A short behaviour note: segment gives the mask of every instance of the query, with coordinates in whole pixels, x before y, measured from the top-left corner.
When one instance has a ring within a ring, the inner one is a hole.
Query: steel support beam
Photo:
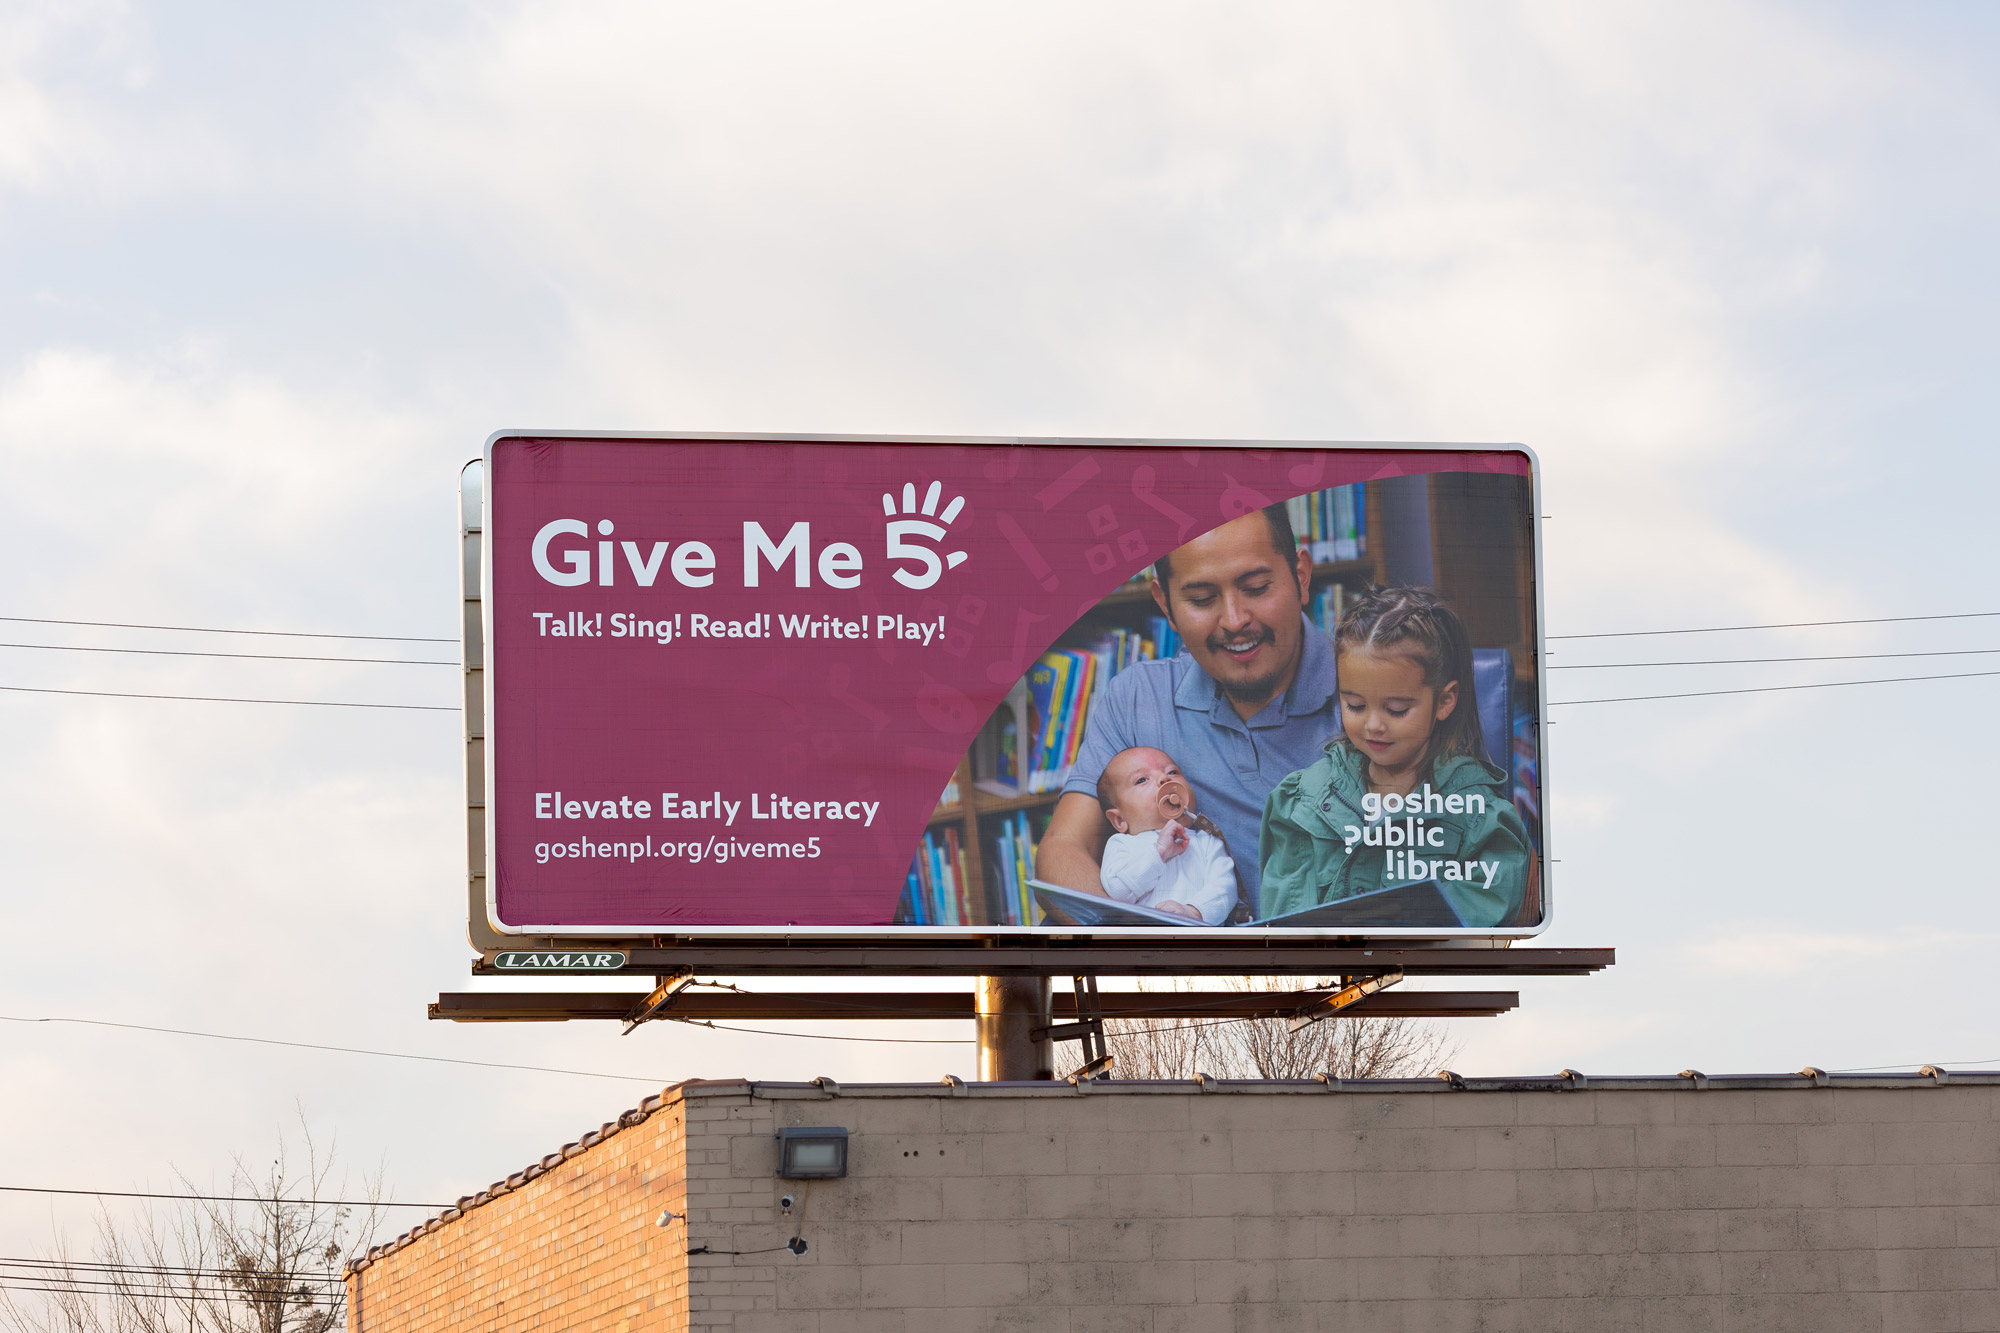
[[[829,1020],[979,1020],[992,1030],[997,1049],[1006,1048],[1012,1022],[1025,1022],[1030,1045],[1047,1052],[1049,1043],[1032,1041],[1032,1029],[1079,1021],[1073,994],[1049,994],[1047,979],[1005,978],[1020,987],[1018,992],[982,988],[981,994],[880,992],[748,993],[693,988],[680,990],[656,1021],[683,1019],[720,1021]],[[508,1021],[628,1020],[649,996],[632,992],[474,992],[442,994],[430,1008],[430,1018],[465,1022]],[[1215,991],[1145,992],[1102,992],[1096,997],[1106,1018],[1288,1018],[1328,998],[1327,990],[1259,992]],[[1420,991],[1401,987],[1371,994],[1341,1011],[1344,1016],[1437,1018],[1494,1016],[1519,1006],[1515,991]]]

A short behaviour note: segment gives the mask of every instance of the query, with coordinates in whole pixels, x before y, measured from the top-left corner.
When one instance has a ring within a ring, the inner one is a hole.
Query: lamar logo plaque
[[[521,952],[501,952],[494,957],[496,970],[534,972],[616,971],[626,966],[627,954],[617,951],[527,951]]]

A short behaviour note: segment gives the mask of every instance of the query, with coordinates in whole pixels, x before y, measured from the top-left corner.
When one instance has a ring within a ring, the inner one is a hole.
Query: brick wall
[[[688,1299],[686,1248],[678,1224],[664,1230],[653,1224],[661,1210],[687,1211],[685,1107],[672,1089],[474,1196],[349,1266],[347,1280],[349,1333],[440,1333],[444,1330],[652,1330],[686,1328]]]
[[[708,1083],[670,1089],[661,1113],[363,1269],[359,1329],[420,1328],[442,1316],[476,1328],[730,1329],[737,1333],[944,1333],[981,1328],[1194,1333],[1204,1330],[1740,1329],[1773,1330],[2000,1329],[2000,1079],[1957,1077],[1429,1081],[1314,1084],[832,1086]],[[775,1130],[790,1125],[840,1124],[852,1132],[849,1178],[814,1185],[776,1180]],[[543,1257],[536,1277],[506,1276],[505,1289],[538,1293],[483,1305],[469,1295],[503,1255]],[[685,1189],[687,1230],[650,1226],[672,1189]],[[779,1246],[797,1230],[809,1253],[684,1254],[689,1246],[749,1251]],[[626,1185],[641,1158],[660,1163],[657,1186]],[[776,1207],[786,1191],[804,1205],[787,1218]],[[672,1141],[686,1124],[684,1168]]]

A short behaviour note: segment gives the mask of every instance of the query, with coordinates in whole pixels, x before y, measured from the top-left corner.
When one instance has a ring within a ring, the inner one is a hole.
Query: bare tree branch
[[[1325,1074],[1339,1078],[1381,1078],[1433,1073],[1454,1059],[1459,1048],[1442,1024],[1409,1018],[1329,1018],[1294,1032],[1285,1018],[1244,1020],[1201,1020],[1109,1019],[1105,1025],[1116,1077],[1134,1079],[1188,1079],[1201,1072],[1220,1078],[1303,1079]],[[1296,990],[1296,978],[1231,978],[1227,985],[1241,993]],[[1175,978],[1171,989],[1192,992],[1190,983]],[[1333,982],[1321,980],[1319,988],[1334,989]]]
[[[73,1259],[67,1238],[58,1232],[49,1251],[35,1262],[5,1269],[10,1289],[0,1289],[0,1328],[20,1333],[332,1333],[345,1319],[344,1260],[366,1249],[381,1218],[382,1172],[363,1180],[359,1196],[371,1202],[366,1208],[308,1202],[323,1197],[353,1197],[344,1175],[336,1185],[334,1145],[321,1149],[300,1112],[300,1149],[282,1137],[269,1165],[255,1170],[239,1156],[234,1165],[229,1192],[249,1202],[188,1201],[161,1211],[148,1204],[122,1222],[101,1206],[90,1260]],[[190,1193],[223,1193],[201,1190],[180,1174]]]

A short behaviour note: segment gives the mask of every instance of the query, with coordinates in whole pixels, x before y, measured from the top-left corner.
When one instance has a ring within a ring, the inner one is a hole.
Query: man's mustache
[[[1206,642],[1208,648],[1213,651],[1220,651],[1227,646],[1246,646],[1275,642],[1275,631],[1266,625],[1254,636],[1216,634],[1209,636]]]

